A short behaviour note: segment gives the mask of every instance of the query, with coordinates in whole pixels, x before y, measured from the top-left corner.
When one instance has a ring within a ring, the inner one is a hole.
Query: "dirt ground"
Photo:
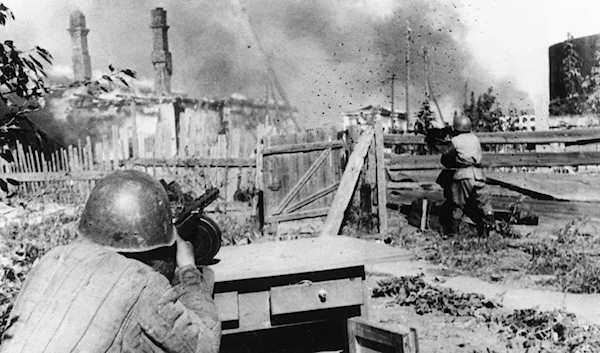
[[[473,237],[468,226],[464,228],[464,235],[453,239],[442,239],[438,233],[430,230],[422,231],[408,224],[407,217],[397,210],[388,209],[390,216],[390,231],[383,235],[355,235],[410,250],[415,256],[410,262],[389,264],[368,269],[368,285],[375,295],[369,299],[369,319],[390,328],[411,327],[417,328],[421,352],[600,352],[600,308],[596,303],[600,301],[600,269],[598,258],[600,254],[600,223],[588,217],[570,218],[542,217],[538,226],[510,226],[510,231],[483,239]],[[54,204],[31,205],[26,208],[0,209],[1,236],[0,259],[2,282],[0,289],[0,313],[4,322],[13,299],[31,267],[39,256],[52,247],[70,241],[76,237],[74,228],[81,206],[69,207]],[[223,226],[229,233],[245,234],[242,240],[255,241],[256,233],[246,224],[233,222],[231,216],[216,221],[231,223]],[[21,218],[24,222],[7,226],[14,218]],[[239,239],[227,239],[232,244],[241,243]]]
[[[385,273],[373,272],[368,279],[371,288],[379,288],[379,283],[390,278],[412,278],[420,274],[429,286],[417,292],[416,299],[396,294],[370,299],[370,319],[392,328],[413,327],[418,330],[421,352],[600,352],[598,330],[600,315],[594,308],[600,299],[599,292],[600,223],[595,219],[584,216],[573,219],[568,217],[541,217],[538,226],[510,226],[510,232],[493,234],[489,239],[478,239],[467,227],[459,238],[443,240],[437,232],[428,230],[422,231],[408,224],[407,217],[399,212],[390,210],[392,228],[383,240],[414,252],[414,261],[396,266],[392,265],[380,267]],[[477,293],[499,305],[483,313],[464,314],[464,310],[473,307],[472,300],[463,298],[466,293]],[[441,294],[432,295],[433,288],[443,289]]]

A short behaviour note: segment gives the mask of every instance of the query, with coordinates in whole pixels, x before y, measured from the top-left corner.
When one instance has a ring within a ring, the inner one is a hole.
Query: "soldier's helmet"
[[[464,115],[460,115],[462,116],[456,116],[453,121],[453,130],[461,132],[470,132],[472,127],[472,124],[470,118]]]
[[[173,245],[175,241],[172,219],[172,213],[166,191],[160,183],[149,175],[143,172],[131,170],[114,172],[100,180],[93,189],[88,199],[81,217],[78,229],[80,235],[86,239],[119,252],[142,252]]]

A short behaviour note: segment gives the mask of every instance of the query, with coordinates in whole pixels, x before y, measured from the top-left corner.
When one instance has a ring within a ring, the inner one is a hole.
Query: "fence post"
[[[384,152],[383,129],[381,122],[377,121],[375,128],[375,135],[376,161],[377,194],[378,204],[379,228],[379,233],[382,234],[387,231],[387,190],[385,168]]]

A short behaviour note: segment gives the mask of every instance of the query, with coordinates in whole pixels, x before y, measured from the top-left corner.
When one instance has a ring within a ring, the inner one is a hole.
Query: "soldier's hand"
[[[197,268],[202,272],[203,284],[204,288],[202,289],[208,293],[212,294],[214,289],[215,277],[214,272],[211,268],[202,265]]]
[[[177,267],[182,268],[186,266],[196,266],[195,262],[195,258],[192,244],[182,239],[176,232],[176,242],[177,246],[176,259]]]

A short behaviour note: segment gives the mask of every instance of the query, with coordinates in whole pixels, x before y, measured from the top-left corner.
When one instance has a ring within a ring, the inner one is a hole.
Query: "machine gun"
[[[444,153],[446,149],[451,146],[451,142],[446,138],[452,134],[452,127],[447,125],[442,128],[436,128],[431,126],[427,126],[418,120],[413,131],[417,134],[425,135],[425,141],[429,147],[432,152],[439,153]]]
[[[196,199],[185,203],[183,209],[173,220],[173,222],[181,238],[193,244],[195,259],[197,264],[210,264],[220,249],[222,241],[221,235],[221,231],[215,221],[203,213],[204,208],[218,198],[219,192],[217,188],[206,189],[204,194]],[[163,186],[169,191],[169,186],[162,181]]]

